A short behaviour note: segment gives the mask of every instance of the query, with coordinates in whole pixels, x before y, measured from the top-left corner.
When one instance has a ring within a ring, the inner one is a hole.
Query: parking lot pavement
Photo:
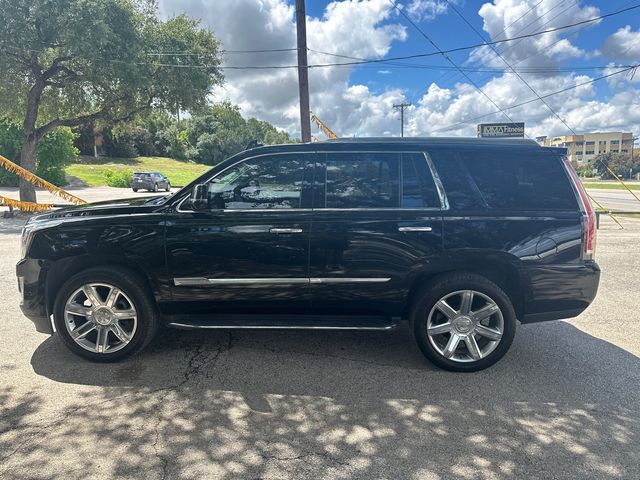
[[[167,195],[167,192],[158,192],[158,193],[143,191],[134,192],[129,188],[117,188],[103,186],[105,187],[71,187],[65,189],[70,193],[88,202],[95,202],[115,199],[132,198],[147,196]],[[42,189],[37,189],[37,199],[38,203],[68,204],[67,201]],[[0,195],[15,199],[19,199],[18,188],[6,187],[0,187]],[[172,188],[173,192],[177,191],[177,188]]]
[[[132,360],[112,365],[91,364],[70,354],[56,338],[38,334],[19,311],[14,266],[19,256],[19,220],[0,220],[0,346],[0,479],[84,479],[139,478],[302,479],[339,478],[438,479],[535,479],[640,478],[640,323],[638,313],[640,274],[640,221],[623,218],[624,231],[605,218],[599,234],[597,258],[603,268],[601,288],[594,305],[576,320],[520,326],[510,353],[492,368],[475,374],[455,374],[437,370],[423,358],[405,327],[392,333],[334,332],[195,332],[165,331],[149,350]]]

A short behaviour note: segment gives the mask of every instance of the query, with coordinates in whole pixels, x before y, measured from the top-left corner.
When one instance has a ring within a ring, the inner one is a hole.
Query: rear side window
[[[355,153],[349,154],[328,154],[326,162],[326,208],[397,208],[399,204],[399,154]]]
[[[402,208],[440,208],[440,201],[434,180],[429,169],[425,156],[421,153],[411,154],[402,154]]]
[[[516,209],[527,210],[564,210],[577,208],[576,198],[560,160],[557,156],[548,152],[529,152],[525,150],[504,149],[481,151],[463,150],[456,152],[451,152],[448,160],[444,151],[434,162],[442,179],[448,198],[453,208],[472,209],[479,207],[510,210]]]

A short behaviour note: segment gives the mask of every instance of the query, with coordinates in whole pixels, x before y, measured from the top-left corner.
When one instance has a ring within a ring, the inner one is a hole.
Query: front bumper
[[[530,286],[525,293],[524,317],[520,320],[525,323],[571,318],[580,315],[592,302],[596,296],[599,284],[600,274],[600,269],[596,262],[587,262],[579,265],[553,265],[532,267],[526,271]]]
[[[18,288],[21,294],[20,308],[25,316],[34,323],[36,330],[41,333],[52,334],[54,333],[49,313],[47,309],[45,286],[46,263],[41,260],[30,259],[26,258],[19,261],[16,267],[16,271],[18,282]]]

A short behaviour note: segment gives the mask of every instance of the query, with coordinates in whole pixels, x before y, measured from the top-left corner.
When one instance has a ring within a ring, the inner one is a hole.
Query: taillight
[[[582,221],[582,256],[583,260],[594,260],[596,241],[596,222],[595,213],[585,189],[576,173],[565,157],[564,164],[566,169],[578,194],[580,206],[583,218]]]

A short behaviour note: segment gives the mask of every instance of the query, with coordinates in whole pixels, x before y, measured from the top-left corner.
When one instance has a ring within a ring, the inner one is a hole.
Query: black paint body
[[[445,155],[461,146],[461,140],[427,140],[421,141],[357,141],[262,147],[235,155],[172,196],[98,203],[70,208],[32,218],[28,226],[41,228],[34,233],[27,254],[16,266],[23,298],[22,309],[39,331],[51,333],[50,317],[56,292],[63,282],[75,273],[95,265],[123,265],[136,271],[147,281],[165,319],[224,314],[374,315],[406,318],[414,294],[435,275],[454,271],[478,272],[499,284],[511,297],[519,320],[526,322],[573,317],[585,309],[596,296],[600,272],[596,262],[581,260],[582,216],[576,200],[574,208],[529,211],[525,209],[457,209],[452,204],[439,208],[338,210],[319,208],[325,186],[321,174],[325,160],[334,152],[412,152]],[[228,167],[251,157],[302,151],[308,160],[300,209],[187,211],[183,204],[197,183],[204,183]],[[527,143],[468,139],[463,148],[489,154],[497,149],[512,156],[536,155],[544,150],[560,159],[559,153]],[[244,279],[244,284],[175,285],[177,278]],[[257,278],[301,279],[294,284],[250,282]],[[388,279],[377,283],[333,283],[345,279]],[[431,227],[431,231],[400,232],[399,227]],[[273,229],[297,229],[297,234],[273,234]]]

